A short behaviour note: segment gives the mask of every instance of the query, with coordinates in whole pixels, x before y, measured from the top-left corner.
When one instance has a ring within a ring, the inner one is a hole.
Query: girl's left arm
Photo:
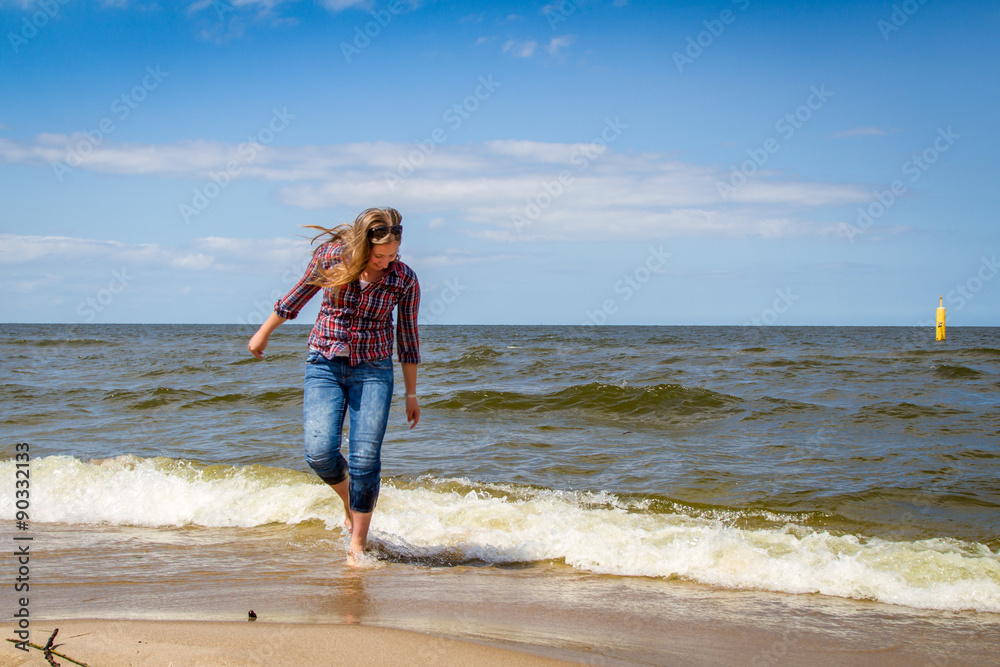
[[[419,423],[420,409],[416,396],[417,386],[417,367],[420,361],[419,347],[418,316],[420,297],[420,287],[415,275],[412,274],[412,284],[397,304],[397,333],[396,337],[399,359],[402,370],[406,394],[405,405],[406,417],[411,429]]]
[[[418,425],[420,414],[420,407],[416,396],[417,368],[418,364],[412,363],[401,363],[401,367],[403,376],[406,396],[405,405],[406,418],[409,423],[411,429]]]

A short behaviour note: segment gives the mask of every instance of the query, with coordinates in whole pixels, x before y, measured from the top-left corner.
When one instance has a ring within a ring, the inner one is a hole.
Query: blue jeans
[[[373,511],[379,494],[381,462],[380,453],[391,404],[394,383],[392,358],[350,365],[346,357],[328,359],[318,352],[309,351],[305,373],[303,410],[306,460],[321,479],[332,485],[343,481],[349,475],[350,510],[365,513]],[[341,437],[345,415],[349,415],[348,456],[346,462],[341,453]]]

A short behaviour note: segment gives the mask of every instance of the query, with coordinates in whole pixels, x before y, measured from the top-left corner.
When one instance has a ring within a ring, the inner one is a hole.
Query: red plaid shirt
[[[353,365],[361,362],[383,359],[392,355],[393,332],[392,309],[398,306],[397,348],[399,361],[403,363],[420,363],[417,321],[420,297],[420,288],[415,272],[405,264],[397,260],[391,263],[381,279],[362,288],[358,280],[343,286],[339,291],[310,284],[306,281],[317,275],[317,264],[328,269],[342,261],[340,243],[326,242],[318,248],[303,277],[286,296],[275,303],[274,312],[285,319],[294,319],[305,305],[319,290],[323,289],[323,299],[317,320],[309,337],[309,346],[331,358],[349,347],[349,363]]]

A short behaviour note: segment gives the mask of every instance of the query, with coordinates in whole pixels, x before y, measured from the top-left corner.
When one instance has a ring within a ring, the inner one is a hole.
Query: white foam
[[[261,474],[262,467],[207,469],[168,459],[144,459],[128,456],[86,463],[70,456],[53,456],[32,460],[31,465],[31,519],[38,522],[148,526],[250,527],[272,523],[293,523],[330,516],[329,489],[300,474],[283,475],[284,479]],[[12,516],[13,498],[5,495],[0,503],[6,516]],[[0,463],[0,470],[14,466],[9,462]]]
[[[627,504],[611,494],[576,493],[500,485],[477,485],[465,480],[426,480],[403,488],[385,482],[373,524],[374,535],[400,555],[456,562],[479,560],[494,563],[561,561],[585,571],[624,576],[675,577],[726,588],[821,594],[935,609],[1000,612],[1000,556],[984,545],[943,538],[897,542],[811,530],[793,523],[745,530],[720,519],[649,511],[643,503]],[[32,521],[78,524],[99,523],[145,526],[177,526],[246,527],[320,519],[332,529],[340,525],[342,506],[331,491],[308,474],[260,466],[201,468],[173,460],[128,457],[89,463],[65,456],[32,460]],[[0,490],[0,516],[13,518],[14,500],[11,485]],[[13,479],[13,462],[0,462],[1,478]]]

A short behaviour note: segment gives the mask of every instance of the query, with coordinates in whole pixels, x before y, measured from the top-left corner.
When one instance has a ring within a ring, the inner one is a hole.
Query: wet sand
[[[677,620],[651,619],[649,625],[617,633],[614,640],[598,635],[591,645],[553,627],[527,628],[521,637],[480,626],[480,636],[467,631],[461,639],[426,632],[334,623],[70,619],[34,622],[31,643],[43,646],[57,627],[53,648],[56,660],[63,666],[82,663],[92,667],[303,665],[455,665],[544,667],[574,664],[619,665],[771,665],[942,666],[995,664],[996,636],[982,631],[964,646],[926,643],[931,638],[918,632],[888,632],[877,623],[865,630],[853,620],[822,631],[819,623],[805,631],[797,619],[788,616],[787,630],[716,618],[713,623],[703,619]],[[43,667],[49,664],[37,648],[25,653],[7,641],[0,651],[0,665]],[[578,617],[580,629],[596,619]],[[571,625],[572,618],[556,619]]]
[[[127,665],[332,665],[347,662],[384,665],[534,665],[559,664],[705,666],[709,665],[910,666],[932,667],[997,664],[995,650],[1000,643],[1000,617],[994,614],[936,612],[812,595],[792,595],[747,591],[723,591],[677,582],[582,575],[561,567],[506,571],[495,568],[425,568],[391,565],[329,581],[326,586],[269,585],[261,581],[216,581],[197,590],[158,585],[102,592],[96,587],[48,588],[38,600],[41,606],[63,612],[33,620],[31,642],[42,645],[58,626],[57,650],[92,667]],[[0,651],[1,665],[45,665],[40,653],[33,650],[30,659],[7,642]],[[254,608],[259,619],[247,621],[247,609]]]
[[[544,660],[600,665],[896,666],[947,667],[997,664],[996,647],[1000,645],[1000,614],[936,611],[818,595],[725,590],[672,579],[609,576],[585,572],[554,562],[501,566],[404,559],[388,554],[367,568],[345,568],[335,545],[298,548],[264,530],[232,540],[230,531],[164,531],[115,527],[46,527],[38,532],[31,592],[31,642],[43,645],[56,626],[64,653],[91,666],[171,664],[178,665],[261,665],[342,664],[341,651],[349,650],[359,664],[546,664]],[[26,663],[25,654],[2,641],[0,665],[46,664],[37,650]],[[14,623],[8,622],[0,637],[13,637]],[[246,620],[252,608],[259,620]],[[151,534],[160,541],[150,550]]]
[[[525,667],[556,667],[570,663],[487,645],[407,631],[351,625],[171,621],[64,620],[38,623],[32,643],[45,644],[53,629],[59,629],[53,648],[56,661],[64,665],[71,665],[70,659],[92,667],[157,666],[329,665],[336,664],[373,665],[434,665],[453,664]],[[49,666],[41,651],[32,649],[26,654],[7,642],[0,657],[0,665]]]

